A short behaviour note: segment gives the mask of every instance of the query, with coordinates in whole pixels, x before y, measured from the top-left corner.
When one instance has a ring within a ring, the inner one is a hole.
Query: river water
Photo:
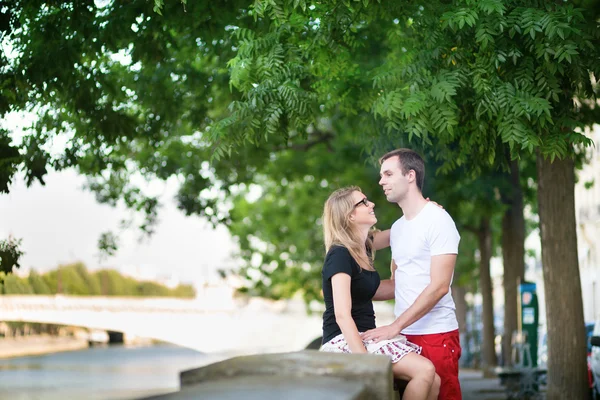
[[[142,347],[128,347],[122,346],[94,347],[89,349],[38,356],[0,360],[0,400],[47,400],[84,399],[97,400],[132,399],[175,391],[179,389],[179,372],[218,361],[227,357],[220,355],[210,355],[171,345],[157,345]]]

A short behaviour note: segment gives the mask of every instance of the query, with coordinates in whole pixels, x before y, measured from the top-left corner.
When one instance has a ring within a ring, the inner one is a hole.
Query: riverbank
[[[78,350],[84,349],[89,347],[87,339],[67,336],[32,335],[12,338],[4,338],[0,339],[0,359],[4,359],[18,357],[40,355],[59,352]]]

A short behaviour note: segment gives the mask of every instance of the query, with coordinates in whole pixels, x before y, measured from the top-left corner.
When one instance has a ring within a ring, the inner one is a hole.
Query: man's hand
[[[375,342],[378,342],[382,340],[388,340],[393,338],[397,336],[400,332],[393,324],[376,328],[363,333],[361,335],[362,340],[371,340]]]
[[[438,207],[442,209],[444,209],[444,207],[436,202],[429,199],[431,198],[428,197],[424,200],[428,200],[426,201],[430,202]]]

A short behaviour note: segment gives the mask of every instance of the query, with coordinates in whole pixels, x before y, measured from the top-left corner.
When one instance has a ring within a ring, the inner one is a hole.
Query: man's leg
[[[462,398],[458,374],[458,363],[461,353],[458,330],[440,334],[416,335],[406,335],[408,340],[422,347],[422,355],[431,360],[435,367],[437,373],[441,379],[441,385],[439,399],[448,400],[461,400]]]

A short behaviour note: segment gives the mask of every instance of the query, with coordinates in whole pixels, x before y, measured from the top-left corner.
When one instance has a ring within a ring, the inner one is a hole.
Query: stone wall
[[[320,352],[313,350],[306,350],[298,352],[254,355],[231,358],[223,361],[181,373],[181,391],[171,394],[153,397],[151,399],[179,400],[183,399],[208,398],[217,400],[234,399],[254,400],[285,399],[293,400],[297,399],[362,400],[389,400],[394,398],[391,365],[389,358],[383,356],[356,354],[336,354]]]

